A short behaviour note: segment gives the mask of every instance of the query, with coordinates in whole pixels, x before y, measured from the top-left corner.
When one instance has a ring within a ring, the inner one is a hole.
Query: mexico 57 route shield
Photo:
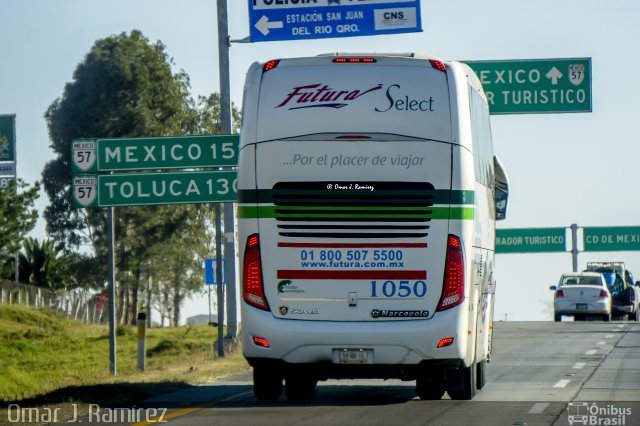
[[[346,37],[415,32],[421,32],[420,0],[249,0],[250,42]]]

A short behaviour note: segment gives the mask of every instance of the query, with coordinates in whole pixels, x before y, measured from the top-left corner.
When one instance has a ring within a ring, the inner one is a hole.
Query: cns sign
[[[420,0],[249,0],[250,41],[255,42],[361,36],[384,34],[391,34],[422,31],[421,26]]]

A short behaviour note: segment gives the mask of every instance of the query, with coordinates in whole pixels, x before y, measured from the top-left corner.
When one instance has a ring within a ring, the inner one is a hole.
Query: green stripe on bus
[[[432,207],[428,210],[432,213],[424,214],[396,214],[390,212],[392,211],[398,211],[398,208],[376,209],[381,212],[389,211],[389,213],[374,214],[368,213],[359,214],[331,213],[331,208],[324,208],[328,213],[297,213],[292,214],[280,213],[276,213],[276,210],[282,210],[282,207],[272,206],[262,206],[240,205],[238,208],[238,218],[300,218],[300,220],[315,218],[354,218],[373,219],[377,218],[392,219],[410,218],[440,220],[470,220],[474,219],[474,207]],[[303,208],[294,208],[298,210],[303,210]],[[364,210],[362,207],[356,210]],[[343,207],[336,208],[343,210]]]
[[[304,205],[302,206],[288,205],[286,206],[275,206],[275,208],[281,211],[294,210],[294,211],[307,210],[321,210],[325,211],[342,210],[367,211],[389,211],[393,212],[402,211],[431,211],[434,207],[425,206],[411,207],[401,207],[391,206],[387,207],[381,206],[376,207],[370,206],[366,206],[334,205],[314,206]]]

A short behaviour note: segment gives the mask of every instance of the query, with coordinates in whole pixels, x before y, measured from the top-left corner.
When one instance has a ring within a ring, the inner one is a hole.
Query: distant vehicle
[[[612,296],[612,317],[625,316],[632,321],[638,321],[640,318],[640,287],[634,285],[633,277],[630,271],[626,267],[624,262],[588,262],[586,271],[597,272],[602,273],[607,283],[608,288]]]
[[[571,315],[577,320],[585,319],[588,316],[595,316],[605,321],[611,321],[612,297],[602,273],[591,272],[564,274],[560,279],[558,286],[554,285],[549,288],[555,291],[554,300],[554,321],[561,321],[562,315]]]
[[[253,368],[254,395],[260,400],[279,400],[283,391],[291,399],[310,398],[318,381],[333,378],[393,378],[416,381],[416,392],[421,399],[440,399],[447,391],[452,399],[471,399],[485,383],[485,365],[490,358],[495,285],[495,221],[506,217],[508,178],[493,152],[487,99],[479,79],[467,65],[414,54],[335,54],[253,63],[246,77],[238,173],[240,251],[243,255],[243,354]]]

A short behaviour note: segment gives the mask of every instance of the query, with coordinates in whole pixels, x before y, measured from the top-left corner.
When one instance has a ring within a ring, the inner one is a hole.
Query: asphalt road
[[[320,383],[313,398],[304,402],[290,402],[284,395],[278,404],[258,402],[253,397],[250,372],[205,385],[158,397],[137,406],[139,415],[137,425],[145,424],[144,410],[149,407],[167,409],[162,419],[170,425],[411,425],[566,425],[572,415],[573,424],[606,425],[640,425],[640,323],[570,322],[500,322],[495,324],[493,361],[488,365],[488,381],[486,387],[471,401],[451,401],[446,395],[442,401],[421,401],[415,395],[415,382],[360,380],[329,381]]]

